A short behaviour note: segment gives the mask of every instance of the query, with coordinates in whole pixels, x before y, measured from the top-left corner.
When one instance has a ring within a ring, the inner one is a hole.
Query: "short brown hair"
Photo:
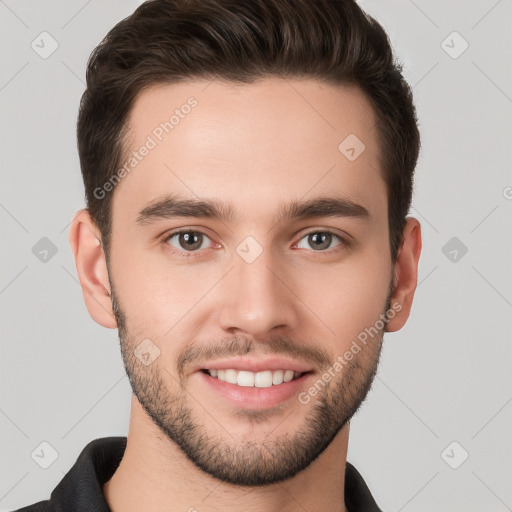
[[[77,125],[78,148],[88,211],[101,232],[103,245],[107,258],[111,231],[111,193],[99,199],[94,192],[115,174],[127,149],[127,119],[136,97],[143,90],[153,85],[192,79],[220,79],[243,83],[271,77],[310,78],[334,85],[355,85],[363,91],[375,110],[377,131],[382,157],[382,171],[387,187],[391,258],[395,263],[412,197],[414,172],[420,148],[420,139],[411,89],[402,76],[402,65],[397,62],[384,28],[351,0],[149,0],[138,7],[132,14],[115,25],[91,54],[87,68],[87,87],[81,99]]]

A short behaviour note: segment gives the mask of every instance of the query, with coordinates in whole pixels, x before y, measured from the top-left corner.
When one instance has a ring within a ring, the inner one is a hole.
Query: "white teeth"
[[[278,371],[274,371],[272,377],[272,384],[274,385],[278,385],[283,383],[283,377],[284,373],[283,370],[276,370]]]
[[[233,384],[237,384],[237,371],[233,369],[226,369],[224,375],[224,380],[229,383]]]
[[[294,375],[294,371],[290,370],[288,370],[284,373],[283,380],[284,382],[288,382],[292,380]]]
[[[244,386],[253,387],[254,385],[255,377],[253,372],[247,371],[239,371],[238,373],[237,382],[239,386]]]
[[[245,387],[252,387],[265,388],[288,382],[302,375],[302,373],[291,370],[277,370],[273,371],[269,370],[258,372],[243,371],[245,370],[238,371],[234,369],[212,369],[207,371],[212,377],[216,377],[220,380],[233,384]]]
[[[256,373],[255,376],[255,381],[254,383],[255,387],[259,387],[262,388],[266,387],[270,387],[272,386],[273,378],[272,371],[268,370],[269,371],[264,371]]]

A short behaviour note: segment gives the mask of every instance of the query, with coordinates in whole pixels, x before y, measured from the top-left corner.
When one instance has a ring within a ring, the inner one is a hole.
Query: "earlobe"
[[[404,228],[403,242],[399,250],[394,272],[394,291],[391,300],[391,308],[398,312],[388,321],[386,328],[386,332],[392,332],[400,330],[405,324],[409,316],[411,310],[414,294],[417,286],[418,266],[422,247],[421,232],[421,225],[417,219],[409,217]]]
[[[83,209],[77,212],[72,221],[69,233],[69,240],[74,257],[78,275],[87,309],[94,320],[99,324],[108,328],[117,328],[117,323],[112,309],[111,292],[105,254],[101,242],[101,234],[87,210]]]

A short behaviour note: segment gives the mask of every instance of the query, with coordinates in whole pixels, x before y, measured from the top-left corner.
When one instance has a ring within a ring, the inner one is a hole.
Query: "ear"
[[[404,228],[402,244],[399,249],[394,271],[394,291],[391,300],[391,307],[397,312],[394,317],[389,319],[386,328],[386,332],[392,332],[400,330],[405,324],[409,316],[412,305],[414,294],[417,286],[418,266],[422,246],[421,231],[421,227],[419,222],[416,218],[409,217]],[[396,306],[400,305],[401,309]]]
[[[108,328],[116,328],[117,324],[112,307],[110,286],[106,262],[106,257],[101,242],[101,233],[91,218],[88,210],[84,209],[76,213],[72,221],[69,233],[69,240],[74,257],[79,280],[81,285],[86,306],[92,318],[99,324]]]

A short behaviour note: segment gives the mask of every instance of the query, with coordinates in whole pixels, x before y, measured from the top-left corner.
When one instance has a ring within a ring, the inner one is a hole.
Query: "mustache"
[[[328,367],[333,360],[327,352],[316,344],[300,342],[286,337],[280,337],[270,338],[264,341],[257,341],[238,336],[234,336],[217,341],[211,341],[199,344],[195,342],[185,348],[179,356],[176,363],[179,376],[183,377],[187,366],[198,361],[209,360],[217,358],[240,357],[251,353],[255,354],[276,355],[305,360],[314,364],[320,368]]]

